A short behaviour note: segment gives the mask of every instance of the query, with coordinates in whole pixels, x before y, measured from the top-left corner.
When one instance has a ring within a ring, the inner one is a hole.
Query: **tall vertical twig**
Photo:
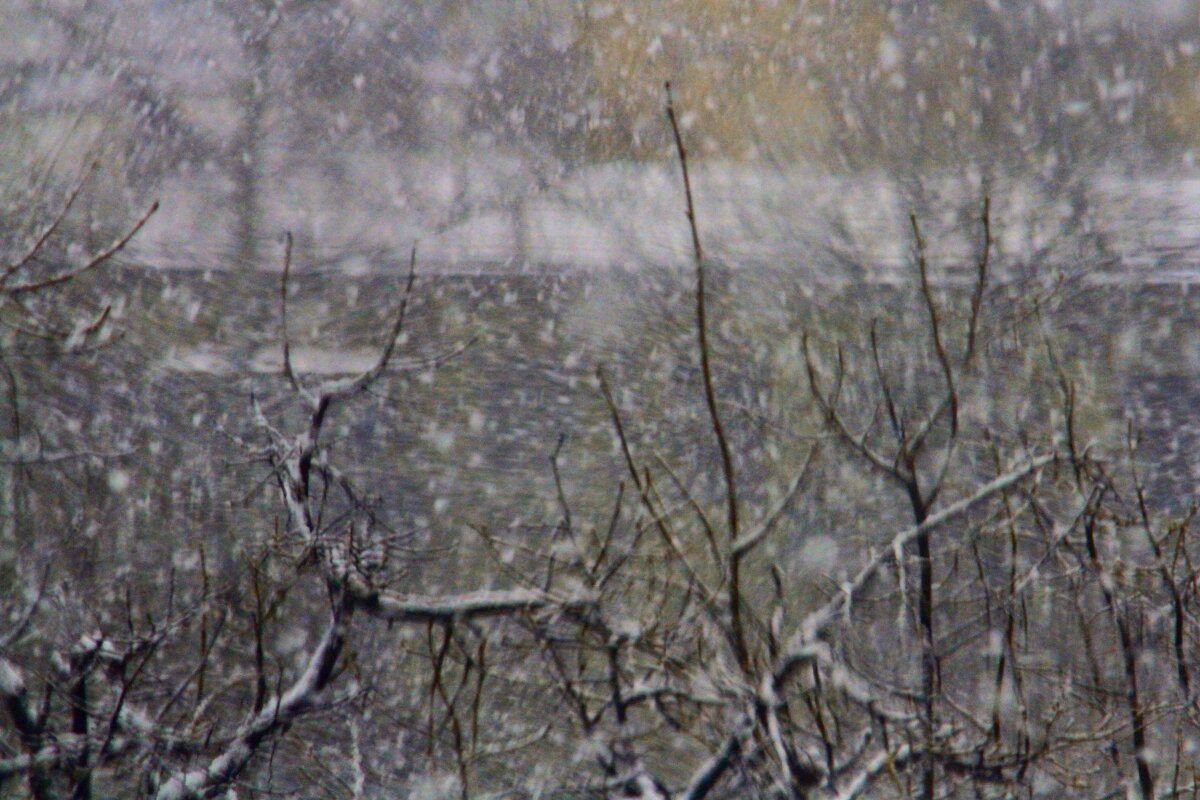
[[[671,128],[682,173],[686,205],[686,212],[692,244],[696,278],[695,302],[699,351],[703,388],[708,414],[720,455],[726,492],[726,508],[729,539],[736,542],[739,535],[739,508],[735,470],[731,449],[717,406],[711,365],[708,332],[705,263],[696,215],[686,151],[674,106],[670,82],[666,82],[665,87],[667,99],[666,112]],[[737,659],[743,668],[750,666],[744,638],[740,592],[740,557],[734,556],[729,560],[730,619]]]

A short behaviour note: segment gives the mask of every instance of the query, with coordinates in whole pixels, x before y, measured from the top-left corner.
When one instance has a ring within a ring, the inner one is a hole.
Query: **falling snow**
[[[1200,555],[1191,532],[1200,471],[1199,175],[1200,19],[1192,2],[833,2],[426,3],[97,0],[70,10],[19,0],[0,10],[0,300],[0,783],[23,796],[673,797],[905,797],[1143,797],[1195,793],[1197,622],[1191,602]]]

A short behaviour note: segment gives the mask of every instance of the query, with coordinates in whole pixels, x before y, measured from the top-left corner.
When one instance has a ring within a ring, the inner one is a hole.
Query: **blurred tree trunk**
[[[269,0],[260,0],[255,6],[251,21],[238,23],[238,28],[248,73],[238,93],[238,101],[242,114],[234,149],[233,174],[235,187],[233,196],[234,228],[234,262],[241,268],[256,268],[259,264],[258,242],[262,215],[262,187],[265,127],[270,77],[270,37],[279,17],[275,4]],[[243,20],[246,16],[231,9],[229,14]]]

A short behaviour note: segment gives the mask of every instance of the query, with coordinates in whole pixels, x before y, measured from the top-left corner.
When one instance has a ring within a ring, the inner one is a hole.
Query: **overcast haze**
[[[0,0],[0,798],[439,800],[944,800],[1172,800],[1200,793],[1200,548],[1194,534],[1200,476],[1200,0],[398,0]]]

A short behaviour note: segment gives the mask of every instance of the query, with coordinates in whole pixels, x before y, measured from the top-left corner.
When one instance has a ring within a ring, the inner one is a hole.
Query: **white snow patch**
[[[10,696],[18,694],[24,690],[24,680],[19,670],[6,659],[0,657],[0,694]]]
[[[899,68],[903,53],[902,49],[898,41],[892,37],[885,36],[880,41],[878,47],[878,61],[880,69],[887,73]]]
[[[131,483],[131,477],[127,471],[119,469],[114,469],[109,471],[107,478],[107,483],[110,490],[115,493],[123,493],[128,489]]]
[[[198,346],[181,348],[170,352],[164,360],[164,366],[171,371],[216,374],[226,374],[233,371],[233,367],[229,360],[216,350],[209,344],[203,344]]]
[[[459,795],[458,778],[452,774],[444,773],[440,775],[430,775],[416,778],[410,786],[407,796],[410,800],[442,800]]]
[[[802,568],[807,571],[823,574],[832,574],[839,560],[840,549],[838,543],[833,537],[826,535],[813,535],[803,545],[800,551],[800,557]]]
[[[334,375],[361,373],[373,367],[379,358],[379,352],[372,348],[326,348],[304,345],[292,348],[290,354],[293,368],[297,373]],[[282,353],[280,347],[270,346],[259,350],[251,360],[250,370],[260,373],[278,373],[282,371]]]

